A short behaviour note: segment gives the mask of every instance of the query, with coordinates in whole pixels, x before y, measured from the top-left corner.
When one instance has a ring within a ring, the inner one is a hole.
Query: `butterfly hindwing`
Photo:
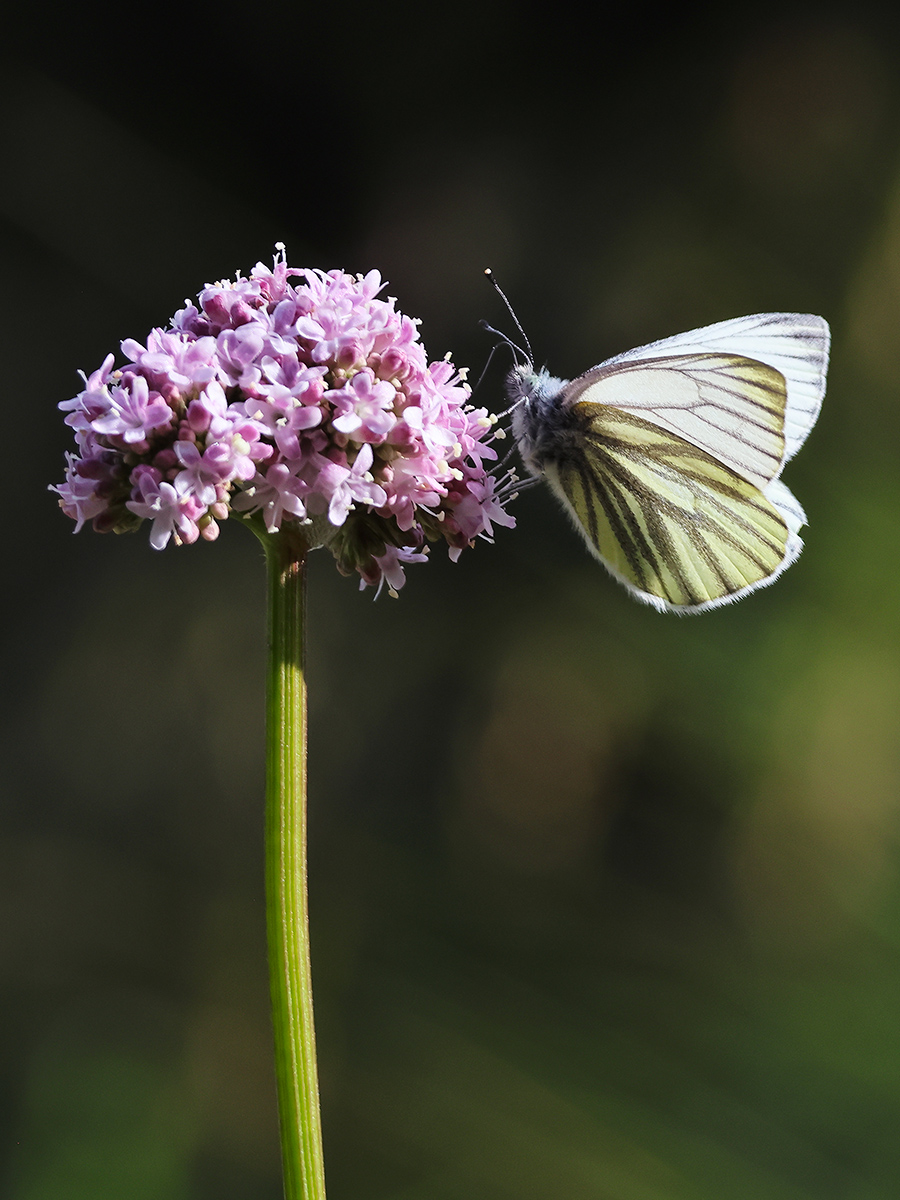
[[[596,556],[639,597],[659,608],[689,610],[713,607],[736,598],[775,577],[798,554],[801,543],[777,506],[760,489],[694,444],[630,412],[604,405],[580,404],[571,412],[583,432],[577,448],[548,467],[547,474]]]

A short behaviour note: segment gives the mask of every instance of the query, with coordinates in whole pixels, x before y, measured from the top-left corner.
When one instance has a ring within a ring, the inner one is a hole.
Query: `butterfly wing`
[[[827,322],[812,314],[768,313],[737,318],[667,338],[613,357],[574,381],[566,400],[614,404],[644,416],[712,454],[752,480],[761,481],[782,437],[778,469],[767,476],[773,479],[800,448],[818,416],[824,394],[830,338]],[[667,381],[653,376],[656,371],[674,372]],[[783,388],[784,401],[774,393]]]
[[[570,414],[581,436],[571,440],[566,454],[545,464],[545,473],[594,555],[640,599],[662,610],[697,611],[722,605],[774,580],[796,558],[803,544],[796,533],[804,518],[799,505],[779,480],[764,491],[699,446],[628,410],[586,402],[573,407]]]

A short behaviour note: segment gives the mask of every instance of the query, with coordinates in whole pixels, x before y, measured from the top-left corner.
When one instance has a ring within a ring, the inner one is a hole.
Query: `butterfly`
[[[631,350],[609,359],[569,382],[535,370],[530,353],[506,378],[514,433],[524,465],[532,476],[545,479],[557,495],[594,556],[639,599],[663,611],[698,612],[724,605],[774,581],[800,554],[805,512],[780,478],[785,463],[799,450],[818,416],[825,388],[830,336],[826,320],[811,314],[766,313],[728,320]]]

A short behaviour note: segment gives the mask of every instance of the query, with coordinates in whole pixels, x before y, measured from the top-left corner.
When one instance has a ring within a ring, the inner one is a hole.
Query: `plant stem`
[[[268,946],[285,1200],[325,1200],[325,1188],[315,1043],[309,941],[306,848],[306,752],[305,599],[306,545],[296,533],[285,531],[264,537],[268,572],[268,636],[266,815],[266,890]]]

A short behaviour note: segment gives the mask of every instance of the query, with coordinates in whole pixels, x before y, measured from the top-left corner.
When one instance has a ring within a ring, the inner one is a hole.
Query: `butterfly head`
[[[536,370],[530,343],[518,318],[507,297],[495,279],[491,270],[487,269],[484,274],[500,296],[522,338],[524,348],[483,320],[481,326],[499,338],[497,345],[508,345],[516,363],[507,376],[505,387],[510,406],[507,412],[512,414],[512,432],[517,441],[523,464],[533,477],[542,477],[544,461],[558,456],[571,432],[571,418],[563,406],[562,399],[568,381],[551,376],[545,369]]]
[[[517,441],[524,465],[532,475],[539,476],[543,473],[543,462],[549,457],[553,457],[552,448],[558,444],[561,431],[568,425],[568,416],[560,401],[568,382],[550,375],[546,369],[536,370],[530,361],[512,368],[506,379],[506,391],[511,405],[513,434]]]

